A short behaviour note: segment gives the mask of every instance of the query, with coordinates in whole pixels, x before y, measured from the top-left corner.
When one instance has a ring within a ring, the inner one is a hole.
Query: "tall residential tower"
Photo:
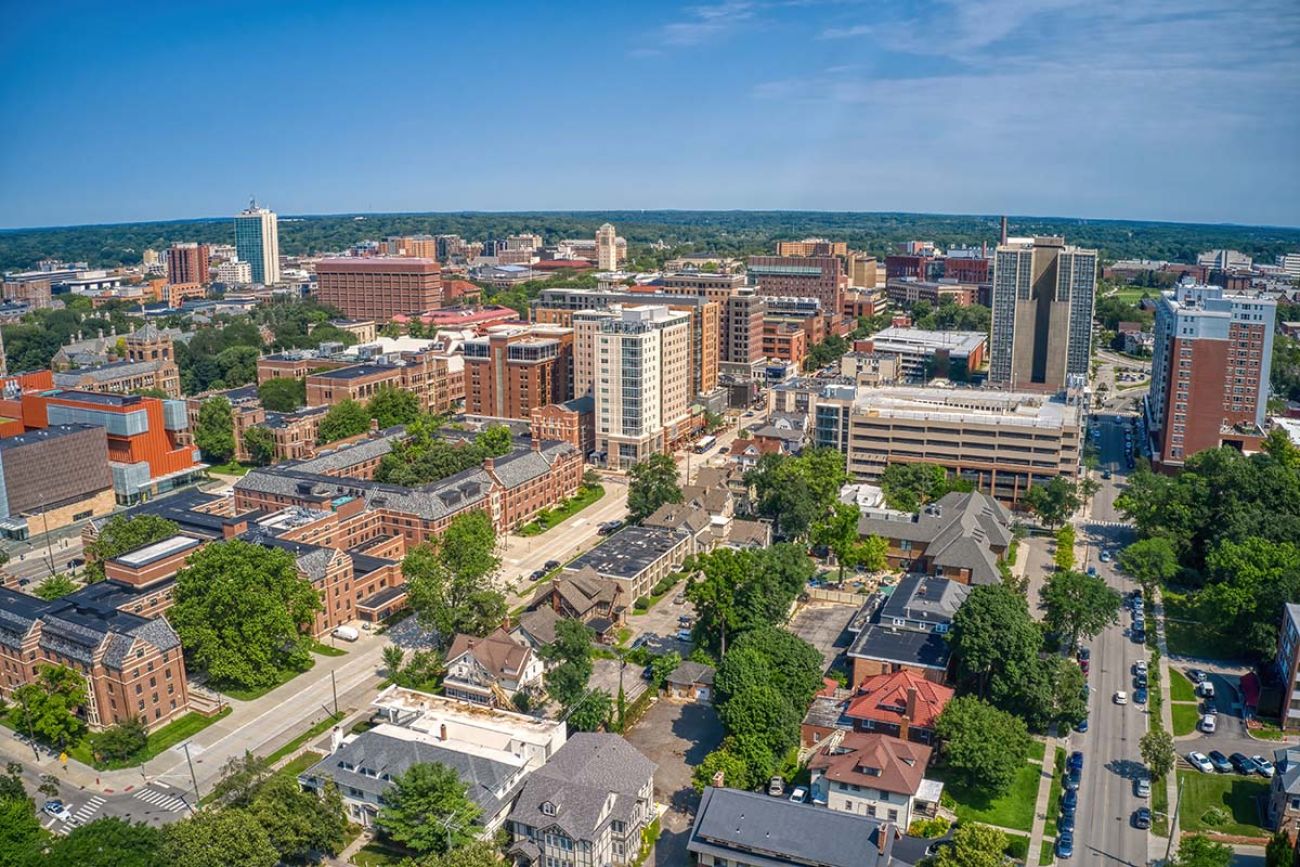
[[[258,207],[253,199],[249,207],[234,218],[237,255],[239,259],[250,263],[253,282],[265,285],[277,284],[280,279],[277,218],[275,213],[267,209]]]

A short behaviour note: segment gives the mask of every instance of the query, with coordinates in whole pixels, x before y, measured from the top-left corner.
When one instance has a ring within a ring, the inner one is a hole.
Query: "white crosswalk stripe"
[[[167,810],[171,812],[178,812],[187,808],[186,802],[179,798],[151,789],[146,788],[136,792],[133,797],[144,802]]]
[[[86,824],[104,803],[106,801],[102,797],[94,796],[83,806],[73,814],[73,819],[76,824]]]

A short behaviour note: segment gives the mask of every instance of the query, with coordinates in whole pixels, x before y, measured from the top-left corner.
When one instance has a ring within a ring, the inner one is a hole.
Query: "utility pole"
[[[338,716],[339,712],[336,682],[335,671],[331,669],[331,682],[333,697],[334,711],[334,715]]]
[[[1172,813],[1166,816],[1169,827],[1169,834],[1164,862],[1168,863],[1171,855],[1172,843],[1175,836],[1174,832],[1177,819],[1179,813],[1183,788],[1180,780],[1176,779],[1176,795],[1175,804]]]
[[[188,740],[184,744],[184,750],[187,760],[195,795],[195,801],[196,805],[201,800],[195,772],[188,744]]]

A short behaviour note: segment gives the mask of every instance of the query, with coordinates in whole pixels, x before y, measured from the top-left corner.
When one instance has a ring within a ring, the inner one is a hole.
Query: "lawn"
[[[1208,659],[1232,660],[1239,658],[1239,654],[1227,637],[1201,623],[1185,622],[1165,619],[1166,637],[1170,655],[1180,655]]]
[[[1152,779],[1152,794],[1150,806],[1153,813],[1152,833],[1161,837],[1169,837],[1168,816],[1169,807],[1167,787],[1165,779]]]
[[[232,460],[225,464],[215,465],[210,465],[207,470],[211,473],[227,475],[242,476],[251,470],[254,466],[242,464],[232,459]]]
[[[1028,757],[1031,760],[1041,763],[1044,759],[1046,746],[1045,742],[1036,739],[1031,741]]]
[[[1156,295],[1160,290],[1147,287],[1125,286],[1127,287],[1118,288],[1111,292],[1105,293],[1105,297],[1112,297],[1130,304],[1135,304],[1140,301],[1144,295]]]
[[[1063,786],[1063,775],[1066,758],[1065,748],[1057,747],[1054,765],[1054,773],[1049,792],[1048,815],[1045,826],[1045,835],[1049,837],[1055,837],[1057,833],[1057,819],[1059,815],[1059,807],[1058,800],[1061,794]]]
[[[1038,863],[1041,867],[1045,867],[1054,863],[1054,841],[1044,839],[1041,843]]]
[[[295,751],[310,739],[323,733],[345,714],[341,714],[328,716],[319,721],[278,749],[266,757],[269,762],[273,763]]]
[[[91,739],[87,738],[67,750],[69,757],[97,770],[114,770],[141,765],[228,715],[232,709],[226,706],[220,713],[210,717],[194,712],[189,713],[148,735],[146,746],[142,752],[128,759],[94,762]],[[6,719],[5,724],[12,727]]]
[[[1175,668],[1171,673],[1170,682],[1171,698],[1172,702],[1196,702],[1196,697],[1194,687],[1186,676]]]
[[[315,659],[309,659],[308,667],[301,671],[289,670],[278,672],[275,681],[267,686],[248,689],[235,687],[225,687],[214,684],[210,685],[218,691],[234,699],[245,701],[251,701],[257,699],[311,669],[315,663]]]
[[[519,535],[529,537],[541,534],[600,500],[605,494],[604,487],[598,484],[593,486],[584,485],[580,487],[577,493],[554,508],[544,509],[530,522],[519,529]]]
[[[959,820],[979,822],[1017,830],[1029,831],[1032,823],[1041,770],[1040,765],[1027,763],[1006,791],[994,799],[989,799],[985,793],[968,790],[954,782],[945,779],[944,769],[932,769],[929,774],[931,778],[945,782],[945,795],[955,803],[954,808]]]
[[[361,867],[385,867],[385,865],[396,865],[406,858],[411,857],[412,853],[396,846],[375,839],[361,848],[352,858],[352,863]]]
[[[1200,716],[1197,704],[1183,704],[1171,703],[1173,733],[1176,738],[1194,732]]]
[[[278,776],[286,776],[295,778],[316,764],[323,758],[321,754],[308,750],[288,762],[274,773]]]
[[[314,641],[311,647],[311,652],[321,656],[332,657],[338,657],[346,655],[346,650]]]
[[[1261,780],[1243,777],[1235,774],[1205,774],[1198,771],[1179,770],[1178,775],[1182,790],[1182,799],[1179,817],[1183,831],[1205,831],[1244,836],[1268,837],[1268,833],[1260,824],[1260,799],[1267,794],[1269,784]],[[1215,806],[1227,812],[1228,819],[1220,824],[1204,822],[1207,812]]]

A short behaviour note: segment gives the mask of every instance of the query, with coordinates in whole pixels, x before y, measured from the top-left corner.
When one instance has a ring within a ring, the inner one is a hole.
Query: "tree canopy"
[[[225,396],[215,396],[204,400],[200,407],[197,422],[194,429],[194,440],[208,462],[223,464],[231,460],[235,452],[234,423],[230,401]]]
[[[940,465],[922,463],[889,463],[881,475],[881,488],[889,508],[907,512],[916,512],[924,505],[939,499],[948,493],[955,491],[969,492],[974,489],[973,484],[966,480],[951,475]]]
[[[806,536],[815,525],[829,517],[838,500],[839,490],[847,480],[844,457],[839,451],[829,448],[810,448],[795,456],[774,454],[764,455],[747,477],[747,482],[753,485],[759,514],[773,520],[776,534],[785,539],[797,539]]]
[[[1074,647],[1081,638],[1094,636],[1107,626],[1117,621],[1121,600],[1119,593],[1107,585],[1103,578],[1069,570],[1051,573],[1040,592],[1046,611],[1044,621],[1051,630],[1062,636],[1068,647]]]
[[[461,781],[455,769],[440,763],[417,763],[393,778],[377,821],[385,835],[419,854],[444,853],[472,842],[478,831],[476,823],[483,810],[467,796],[468,785]]]
[[[134,823],[118,817],[103,817],[87,824],[76,827],[65,837],[57,837],[48,855],[48,863],[57,867],[157,867],[164,832],[142,822]]]
[[[953,845],[940,848],[933,861],[932,867],[1002,867],[1006,862],[1007,835],[997,828],[972,822],[962,822],[953,833]]]
[[[306,404],[306,380],[293,377],[277,377],[262,382],[258,387],[258,396],[265,410],[272,412],[289,413],[301,408]]]
[[[959,696],[949,701],[936,722],[936,734],[940,742],[940,753],[946,766],[967,786],[996,795],[1007,790],[1026,762],[1030,739],[1024,722],[1011,714],[996,708],[973,696]]]
[[[17,687],[9,698],[12,705],[11,719],[17,731],[31,734],[48,744],[61,747],[76,743],[86,731],[86,723],[74,714],[87,700],[87,688],[85,679],[81,674],[65,666],[40,663],[37,667],[37,676],[35,680]]]
[[[281,859],[266,831],[256,819],[244,810],[224,809],[202,811],[167,827],[163,833],[162,862],[173,867],[225,867],[232,864],[238,864],[244,867],[274,867]]]
[[[694,636],[708,647],[717,648],[725,654],[728,642],[735,634],[761,625],[781,623],[785,620],[791,604],[814,573],[815,567],[802,548],[793,544],[779,543],[767,549],[745,550],[722,548],[695,557],[697,576],[686,586],[686,596],[695,604],[697,616]]]
[[[413,392],[385,385],[369,401],[366,408],[370,417],[376,419],[380,428],[385,429],[395,426],[409,424],[417,420],[422,415],[419,400]]]
[[[473,511],[455,517],[439,540],[416,545],[403,559],[402,570],[406,578],[410,605],[423,625],[437,631],[440,642],[445,645],[458,632],[482,637],[500,625],[507,612],[504,595],[492,588],[489,579],[499,566],[499,559],[494,555],[495,537],[489,517],[482,511]]]
[[[383,458],[376,474],[376,480],[412,487],[430,483],[470,468],[480,466],[488,457],[499,457],[509,453],[512,447],[510,430],[503,425],[490,426],[469,440],[445,437],[440,431],[440,418],[425,414],[406,426],[407,437],[394,445],[392,452]]]
[[[629,471],[628,501],[629,519],[634,523],[639,522],[667,503],[680,503],[682,498],[677,466],[671,455],[655,453],[645,460],[632,466]]]
[[[88,583],[104,579],[104,561],[171,537],[179,533],[179,525],[159,516],[143,514],[130,517],[119,513],[111,517],[100,529],[96,539],[86,546],[87,562],[85,569]]]
[[[275,441],[274,436],[268,428],[259,425],[247,428],[244,432],[243,437],[244,446],[249,456],[250,462],[258,466],[265,466],[273,463],[275,456]]]
[[[349,398],[331,407],[321,421],[318,430],[317,443],[326,444],[365,433],[370,427],[370,417],[365,407],[360,403]]]
[[[591,641],[594,634],[586,624],[577,619],[562,618],[556,626],[556,640],[541,649],[541,657],[554,665],[545,675],[545,682],[549,695],[564,708],[569,709],[578,703],[587,692],[587,684],[593,671]]]
[[[1078,482],[1058,475],[1045,484],[1041,483],[1031,486],[1023,496],[1023,504],[1036,515],[1049,527],[1053,528],[1059,526],[1078,510],[1082,502]]]

